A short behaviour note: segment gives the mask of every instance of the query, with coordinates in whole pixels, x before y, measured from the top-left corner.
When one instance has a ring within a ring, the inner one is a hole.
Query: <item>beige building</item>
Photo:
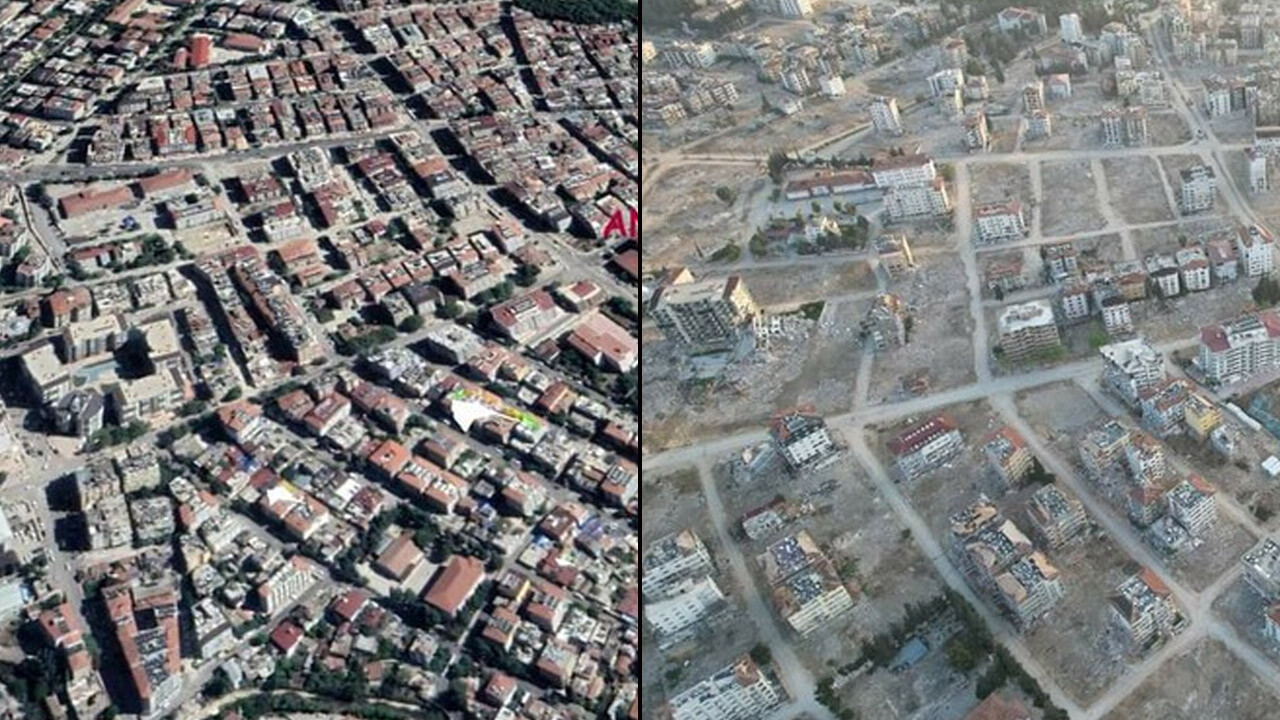
[[[1037,353],[1061,347],[1061,342],[1051,304],[1044,300],[1035,300],[1023,304],[1007,306],[1002,309],[998,317],[999,345],[1005,356],[1015,361],[1025,360]]]
[[[728,349],[736,343],[739,329],[759,312],[741,276],[733,275],[723,280],[705,280],[660,288],[652,303],[650,312],[665,333],[687,347],[698,350],[711,350]]]

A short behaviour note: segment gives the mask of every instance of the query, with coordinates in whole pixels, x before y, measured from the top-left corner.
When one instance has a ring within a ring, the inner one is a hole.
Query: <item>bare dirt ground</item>
[[[1102,161],[1112,199],[1112,207],[1126,223],[1135,224],[1174,220],[1176,209],[1169,207],[1168,199],[1164,191],[1159,164],[1153,157],[1133,156],[1122,158],[1107,158]]]
[[[1047,236],[1059,236],[1098,230],[1106,227],[1106,220],[1098,206],[1099,200],[1092,165],[1090,161],[1068,161],[1064,162],[1045,162],[1041,164],[1042,187],[1049,189],[1042,201],[1042,232]]]
[[[1185,293],[1177,298],[1166,300],[1150,297],[1144,302],[1131,304],[1131,314],[1136,332],[1155,343],[1194,338],[1200,327],[1230,319],[1255,305],[1250,294],[1255,283],[1246,277],[1235,282],[1205,291],[1189,294]]]
[[[917,257],[917,271],[890,287],[910,306],[913,325],[906,346],[881,350],[873,361],[870,392],[871,402],[891,397],[898,393],[903,375],[924,370],[928,373],[930,392],[966,384],[975,380],[972,361],[971,318],[968,311],[968,296],[963,267],[957,253],[939,252]]]
[[[1121,235],[1117,233],[1109,233],[1102,235],[1097,235],[1074,240],[1073,244],[1082,256],[1095,258],[1104,262],[1113,263],[1124,260],[1124,249]]]
[[[1064,596],[1051,612],[1025,634],[1025,640],[1032,653],[1046,665],[1065,692],[1084,705],[1091,703],[1125,669],[1125,642],[1109,621],[1108,598],[1118,584],[1139,568],[1105,532],[1098,530],[1046,554],[1059,571]]]
[[[1033,202],[1030,169],[1026,163],[989,163],[971,167],[969,188],[974,206],[986,203],[1002,201],[1016,197],[1027,207]]]
[[[769,310],[790,310],[806,303],[859,292],[874,290],[876,286],[875,277],[868,263],[862,260],[842,261],[833,258],[831,264],[813,264],[791,267],[775,267],[746,270],[738,273],[743,279],[757,304]]]
[[[1213,603],[1213,610],[1218,616],[1234,627],[1241,638],[1264,653],[1274,662],[1280,663],[1280,646],[1265,635],[1265,616],[1271,604],[1249,586],[1247,582],[1241,577],[1232,582]]]
[[[1038,435],[1050,443],[1054,450],[1062,459],[1078,465],[1078,441],[1086,432],[1109,417],[1081,387],[1070,381],[1063,381],[1017,394],[1015,398],[1019,414],[1028,422]]]
[[[714,380],[691,380],[689,360],[671,342],[647,343],[642,358],[645,448],[647,452],[748,429],[762,429],[774,410],[810,403],[822,414],[845,412],[852,406],[857,367],[862,357],[857,341],[857,329],[866,303],[853,299],[838,299],[827,302],[821,321],[813,322],[794,316],[795,332],[731,365]]]
[[[1171,254],[1184,247],[1200,245],[1201,239],[1204,235],[1221,229],[1233,227],[1232,221],[1224,216],[1211,214],[1204,214],[1179,219],[1166,225],[1134,229],[1130,231],[1138,257],[1143,258],[1155,254]]]
[[[1167,662],[1131,695],[1106,716],[1106,720],[1130,720],[1136,718],[1160,718],[1164,720],[1203,720],[1207,718],[1219,718],[1235,720],[1261,720],[1274,717],[1278,699],[1251,670],[1215,639],[1203,639],[1187,652]]]
[[[643,204],[641,222],[647,232],[643,263],[646,271],[674,264],[688,264],[697,260],[697,247],[709,254],[731,241],[741,243],[753,232],[752,209],[758,201],[768,200],[769,181],[756,170],[741,165],[689,165],[671,169],[650,189]],[[728,205],[715,195],[718,187],[726,187],[737,194],[735,201]]]
[[[1165,563],[1178,579],[1197,591],[1202,590],[1210,585],[1222,574],[1238,563],[1241,555],[1256,543],[1256,539],[1248,530],[1234,521],[1219,508],[1215,525],[1206,532],[1200,547],[1180,553]]]

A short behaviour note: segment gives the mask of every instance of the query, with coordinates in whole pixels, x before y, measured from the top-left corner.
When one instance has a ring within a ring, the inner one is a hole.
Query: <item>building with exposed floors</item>
[[[1004,426],[992,434],[984,443],[983,452],[992,471],[1007,486],[1015,486],[1033,470],[1036,460],[1035,456],[1020,433],[1011,426]]]
[[[660,289],[651,302],[650,312],[658,325],[668,335],[687,347],[700,350],[728,349],[738,341],[740,329],[757,314],[758,310],[741,277],[733,275],[723,280],[706,280],[667,286]]]
[[[767,716],[781,706],[787,699],[781,684],[769,676],[766,668],[761,668],[748,656],[743,655],[729,666],[672,697],[666,707],[672,720],[748,720]]]
[[[985,244],[1020,239],[1028,232],[1024,210],[1020,201],[1016,199],[1007,201],[983,204],[974,209],[974,222],[979,242]]]
[[[888,448],[895,459],[895,467],[904,478],[912,479],[951,460],[964,449],[963,437],[953,421],[945,415],[938,415],[910,427],[888,442]]]
[[[1139,573],[1123,580],[1110,597],[1109,605],[1113,622],[1124,632],[1131,647],[1140,650],[1147,650],[1154,644],[1168,637],[1181,627],[1183,620],[1169,589],[1150,569],[1143,568]]]
[[[1269,603],[1274,603],[1280,599],[1280,546],[1274,539],[1267,537],[1260,541],[1241,557],[1245,581]]]
[[[815,414],[797,411],[776,415],[770,424],[770,434],[775,448],[793,472],[804,472],[819,469],[831,463],[836,459],[838,451],[822,418]]]
[[[1000,311],[998,318],[999,346],[1005,356],[1015,361],[1025,360],[1039,353],[1061,347],[1060,338],[1052,307],[1047,300],[1035,300],[1026,303],[1007,306]]]
[[[1049,548],[1060,547],[1087,529],[1087,517],[1079,500],[1073,496],[1069,496],[1055,485],[1050,484],[1040,488],[1033,493],[1027,505],[1027,516],[1034,531]]]
[[[904,132],[898,105],[896,98],[887,96],[878,96],[873,98],[869,107],[869,112],[873,126],[878,134],[893,136],[901,136]]]
[[[1105,345],[1098,350],[1104,362],[1101,382],[1104,388],[1112,392],[1134,409],[1138,406],[1141,392],[1160,383],[1165,377],[1164,357],[1160,351],[1143,338],[1135,338],[1126,341]]]

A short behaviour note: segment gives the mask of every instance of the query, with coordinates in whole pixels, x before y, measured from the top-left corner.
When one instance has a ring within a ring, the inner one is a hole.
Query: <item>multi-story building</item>
[[[1037,78],[1027,83],[1022,90],[1022,96],[1024,111],[1028,113],[1045,109],[1045,105],[1044,86],[1043,81]]]
[[[1101,120],[1103,143],[1108,146],[1120,146],[1125,144],[1124,118],[1119,110],[1109,106],[1102,111]]]
[[[773,418],[770,428],[770,434],[775,448],[794,472],[806,472],[824,467],[835,460],[838,452],[824,421],[820,416],[798,410],[777,415]]]
[[[1042,246],[1041,254],[1049,277],[1056,283],[1061,282],[1079,273],[1079,265],[1078,261],[1079,253],[1073,244],[1069,242],[1048,245]]]
[[[1087,282],[1081,281],[1074,281],[1063,285],[1059,295],[1064,319],[1068,322],[1072,322],[1086,318],[1092,314],[1090,303],[1090,288]]]
[[[888,443],[888,448],[894,457],[897,470],[904,478],[911,479],[941,465],[958,455],[964,448],[963,437],[953,421],[945,415],[938,415],[908,428]]]
[[[938,177],[935,163],[929,156],[922,154],[912,154],[877,158],[872,165],[871,174],[877,188],[883,189],[905,185],[927,186]]]
[[[1000,605],[1018,628],[1025,629],[1050,611],[1066,593],[1060,582],[1060,573],[1041,552],[1035,551],[1010,565],[1008,570],[995,578],[995,584],[999,590]]]
[[[944,179],[938,176],[924,186],[904,185],[891,187],[886,190],[883,200],[885,208],[890,220],[894,222],[944,217],[952,211],[952,204]]]
[[[1235,246],[1236,233],[1232,232],[1228,235],[1219,234],[1210,238],[1205,244],[1205,249],[1210,261],[1212,278],[1219,283],[1233,282],[1238,278],[1239,264]]]
[[[74,362],[93,356],[113,351],[126,340],[127,328],[122,315],[118,313],[110,313],[94,318],[70,324],[63,328],[61,338],[66,362]]]
[[[1046,110],[1038,110],[1027,114],[1025,118],[1026,126],[1026,137],[1029,139],[1043,139],[1052,136],[1052,115]]]
[[[1206,115],[1211,118],[1228,115],[1233,112],[1230,87],[1223,78],[1216,76],[1210,76],[1203,79],[1204,92],[1203,105]]]
[[[1187,479],[1170,489],[1165,496],[1169,515],[1176,520],[1194,537],[1202,537],[1217,520],[1215,500],[1216,489],[1201,477],[1192,472]]]
[[[1081,502],[1073,496],[1069,496],[1053,484],[1043,486],[1034,492],[1027,504],[1027,515],[1034,531],[1046,545],[1052,548],[1059,547],[1072,539],[1087,528],[1087,518]]]
[[[1246,276],[1252,277],[1272,273],[1274,266],[1275,242],[1273,237],[1268,230],[1259,225],[1251,225],[1247,227],[1239,227],[1236,236],[1236,248],[1238,257]]]
[[[1120,467],[1125,458],[1125,452],[1131,441],[1131,431],[1115,420],[1109,420],[1089,431],[1081,441],[1080,446],[1081,461],[1090,477],[1096,481],[1104,479]]]
[[[869,113],[874,127],[879,134],[894,136],[901,136],[904,132],[898,105],[896,98],[888,96],[878,96],[873,98],[869,107]]]
[[[1132,319],[1129,302],[1122,296],[1114,295],[1105,298],[1100,304],[1100,308],[1106,332],[1112,337],[1133,333]]]
[[[189,386],[178,369],[164,368],[153,374],[132,380],[122,380],[115,384],[110,395],[114,412],[119,422],[124,425],[137,420],[146,420],[152,416],[176,407],[186,399],[189,391]]]
[[[1242,556],[1241,563],[1244,569],[1244,577],[1247,583],[1267,601],[1273,603],[1280,599],[1280,546],[1274,539],[1267,537],[1260,541]]]
[[[1231,384],[1248,378],[1257,373],[1273,370],[1280,362],[1280,314],[1272,310],[1256,313],[1248,313],[1226,323],[1201,327],[1199,355],[1196,360],[1200,370],[1210,382],[1220,384]]]
[[[1016,199],[1007,201],[982,204],[974,209],[974,220],[979,242],[985,244],[1023,238],[1028,230],[1024,210],[1020,201]]]
[[[28,386],[41,404],[48,404],[56,402],[66,393],[73,389],[70,373],[63,365],[52,344],[45,343],[29,351],[22,355],[22,370]]]
[[[1211,272],[1207,254],[1200,247],[1190,247],[1176,251],[1175,258],[1178,265],[1183,288],[1191,292],[1207,290],[1211,287]]]
[[[651,314],[665,333],[687,347],[700,350],[728,349],[739,339],[739,329],[758,313],[757,308],[740,276],[732,275],[723,280],[706,280],[662,287],[651,303]]]
[[[891,279],[898,278],[916,267],[910,245],[905,234],[901,233],[886,233],[876,237],[874,261],[885,270]]]
[[[965,83],[965,77],[963,71],[958,68],[946,68],[935,73],[928,78],[928,83],[933,97],[940,98],[953,93],[958,89],[962,89]]]
[[[676,41],[669,44],[660,51],[661,58],[669,65],[677,68],[682,67],[705,68],[709,67],[717,61],[717,53],[712,43],[708,42],[697,43],[684,41]]]
[[[1124,113],[1125,140],[1129,146],[1142,146],[1147,144],[1148,138],[1148,129],[1146,108],[1142,106],[1129,106]]]
[[[1207,211],[1213,208],[1216,192],[1216,176],[1212,167],[1205,165],[1198,165],[1180,170],[1180,209],[1182,213],[1187,215]]]
[[[824,559],[813,563],[773,587],[773,601],[781,616],[800,635],[807,636],[854,607],[854,599],[833,568],[829,560]]]
[[[984,443],[983,450],[991,470],[1007,487],[1016,485],[1033,470],[1036,459],[1022,435],[1014,428],[1006,425],[993,433]]]
[[[1077,13],[1059,15],[1059,35],[1061,40],[1065,43],[1079,43],[1084,41],[1084,35],[1080,18]]]
[[[986,116],[984,110],[978,109],[966,114],[963,124],[965,143],[969,151],[985,151],[990,148],[991,140]]]
[[[777,6],[780,14],[784,17],[797,18],[809,17],[813,12],[812,6],[809,0],[777,0]]]
[[[671,698],[667,705],[672,720],[747,720],[767,716],[780,707],[786,698],[784,689],[749,657],[744,655],[729,666]]]
[[[1139,402],[1144,426],[1157,435],[1164,436],[1181,431],[1184,409],[1190,390],[1189,384],[1181,378],[1163,380],[1152,386],[1139,391]]]
[[[1248,173],[1250,189],[1253,193],[1265,192],[1270,190],[1270,185],[1268,167],[1268,154],[1255,146],[1245,149],[1245,156],[1248,167]]]
[[[1134,649],[1145,650],[1170,635],[1181,626],[1183,620],[1169,589],[1150,569],[1145,569],[1121,582],[1111,597],[1109,605],[1113,622],[1125,633],[1130,644]]]
[[[660,592],[666,587],[682,579],[697,576],[705,576],[715,571],[710,554],[698,535],[692,530],[686,529],[674,534],[665,536],[654,541],[644,555],[643,562],[643,586],[645,594]]]
[[[1130,433],[1129,441],[1123,451],[1127,468],[1135,484],[1156,486],[1165,475],[1167,470],[1167,463],[1162,444],[1150,435],[1140,430],[1136,430]]]
[[[1222,412],[1214,402],[1199,392],[1192,391],[1184,405],[1184,413],[1183,420],[1189,432],[1199,441],[1205,441],[1222,423]]]
[[[1034,300],[1026,303],[1007,306],[1002,309],[998,317],[999,345],[1005,356],[1015,361],[1024,360],[1038,353],[1060,347],[1060,338],[1052,307],[1047,300]]]
[[[659,635],[672,635],[683,631],[699,623],[725,605],[725,596],[710,575],[697,578],[688,578],[669,585],[662,592],[651,594],[644,604],[644,617]]]

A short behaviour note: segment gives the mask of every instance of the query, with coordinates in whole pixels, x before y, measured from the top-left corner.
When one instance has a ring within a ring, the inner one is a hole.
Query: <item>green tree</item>
[[[400,323],[399,328],[402,332],[409,333],[417,332],[422,329],[425,323],[424,319],[419,315],[414,314],[406,318]]]
[[[775,150],[770,152],[767,161],[768,174],[775,185],[781,185],[785,179],[785,169],[789,163],[789,159],[786,153],[781,150]]]
[[[731,205],[736,201],[737,193],[727,186],[718,186],[715,192],[717,198],[727,205]]]

